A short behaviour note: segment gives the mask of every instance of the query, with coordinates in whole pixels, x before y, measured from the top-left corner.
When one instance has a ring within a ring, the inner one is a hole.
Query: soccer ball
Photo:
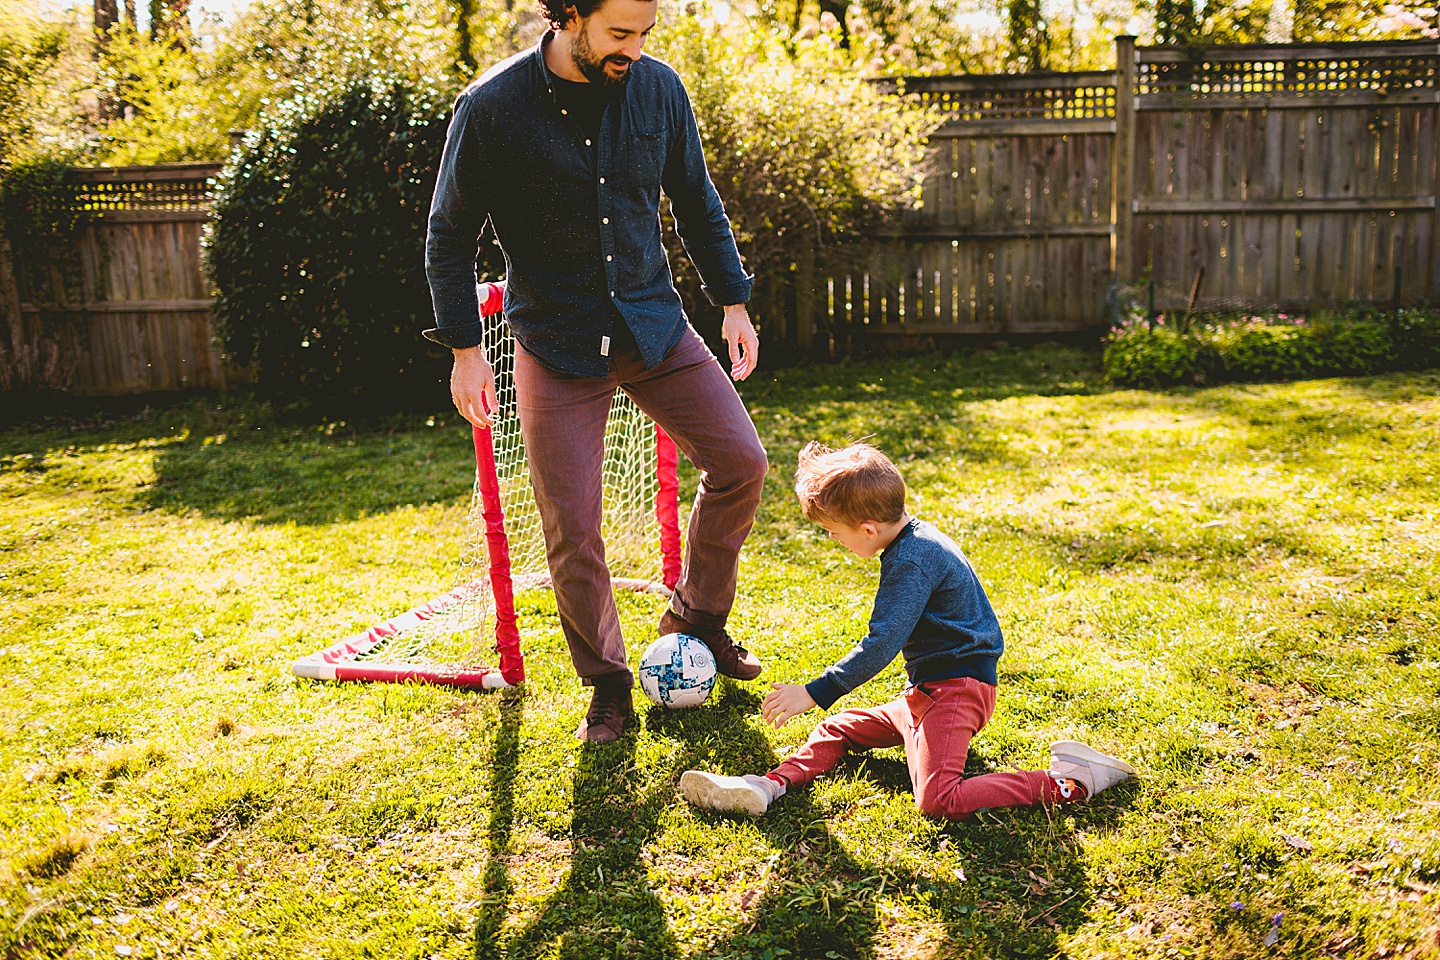
[[[657,639],[645,651],[641,658],[639,670],[640,686],[653,703],[670,708],[685,708],[697,706],[707,698],[715,683],[716,673],[715,661],[708,647],[696,637],[681,633],[671,633]]]

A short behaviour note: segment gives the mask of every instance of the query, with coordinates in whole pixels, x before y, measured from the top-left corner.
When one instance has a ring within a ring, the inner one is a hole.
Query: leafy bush
[[[1198,343],[1170,327],[1161,325],[1152,330],[1142,327],[1135,327],[1111,337],[1105,351],[1103,360],[1107,377],[1122,385],[1150,388],[1166,386],[1194,381],[1200,372]]]
[[[1440,310],[1407,309],[1394,316],[1368,308],[1346,313],[1319,311],[1311,319],[1280,314],[1270,316],[1212,317],[1180,328],[1161,317],[1152,330],[1144,320],[1129,318],[1109,335],[1104,356],[1107,377],[1118,384],[1147,388],[1187,383],[1278,380],[1329,375],[1365,375],[1393,369],[1421,369],[1440,364]]]
[[[209,264],[218,293],[215,314],[224,347],[232,363],[252,366],[258,387],[269,395],[327,405],[403,406],[415,401],[443,402],[439,384],[449,367],[438,350],[429,348],[419,332],[433,321],[423,258],[426,217],[447,125],[448,97],[392,76],[322,88],[288,103],[267,128],[252,134],[240,156],[222,175],[209,244]]]
[[[1243,322],[1218,325],[1202,329],[1196,337],[1209,348],[1207,352],[1213,359],[1207,379],[1258,381],[1299,378],[1323,369],[1323,352],[1314,329],[1299,323],[1270,324],[1255,316]]]
[[[942,118],[917,102],[884,94],[859,77],[832,37],[825,34],[787,45],[775,31],[744,29],[744,22],[706,24],[696,17],[671,15],[649,52],[672,64],[686,82],[703,139],[709,171],[731,219],[747,268],[762,275],[783,277],[813,255],[820,266],[839,266],[859,251],[856,242],[898,205],[918,198],[926,138]],[[704,309],[696,278],[672,235],[669,254],[689,310]]]

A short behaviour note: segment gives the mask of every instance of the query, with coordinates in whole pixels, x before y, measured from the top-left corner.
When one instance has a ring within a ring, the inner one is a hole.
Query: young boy
[[[1072,740],[1053,743],[1049,770],[996,773],[965,779],[963,773],[970,740],[988,721],[995,707],[998,659],[1003,651],[1002,631],[982,586],[958,545],[933,526],[906,513],[904,483],[895,465],[873,446],[860,442],[836,451],[812,441],[800,454],[795,486],[805,517],[823,526],[835,540],[862,559],[881,554],[881,575],[867,635],[843,658],[806,685],[775,683],[762,704],[762,716],[775,727],[816,706],[824,709],[880,672],[898,654],[903,654],[909,681],[902,697],[880,707],[847,710],[825,718],[796,753],[765,776],[729,777],[692,770],[681,775],[680,792],[692,806],[758,815],[790,788],[802,786],[834,767],[847,751],[903,745],[918,807],[924,814],[958,820],[981,808],[1069,802],[1089,798],[1136,773],[1127,763]]]

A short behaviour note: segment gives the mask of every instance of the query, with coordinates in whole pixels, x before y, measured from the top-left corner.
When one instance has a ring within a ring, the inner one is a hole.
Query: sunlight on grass
[[[290,678],[289,661],[450,586],[471,471],[467,436],[451,414],[369,425],[284,423],[263,407],[196,402],[103,422],[37,424],[0,433],[0,941],[6,956],[791,957],[1192,956],[1419,957],[1440,947],[1440,377],[1436,373],[1152,393],[1101,389],[1093,353],[1045,347],[792,370],[754,378],[741,388],[773,459],[770,481],[743,563],[733,630],[767,662],[765,680],[806,681],[864,632],[878,566],[852,557],[799,517],[788,482],[801,444],[870,436],[902,465],[917,512],[957,537],[982,575],[1007,634],[998,711],[973,745],[970,772],[1044,765],[1050,740],[1078,736],[1133,760],[1141,778],[1079,807],[987,812],[957,825],[919,817],[899,750],[855,758],[756,822],[694,813],[674,792],[684,768],[758,772],[806,737],[814,714],[772,732],[757,717],[764,683],[723,683],[702,710],[672,713],[644,705],[636,732],[610,748],[583,748],[571,736],[587,699],[571,670],[549,592],[517,598],[529,669],[526,690],[490,696],[411,686],[319,685]],[[632,655],[649,641],[664,601],[628,594],[618,600]],[[882,702],[904,683],[898,663],[838,706]],[[682,503],[697,480],[685,466]]]

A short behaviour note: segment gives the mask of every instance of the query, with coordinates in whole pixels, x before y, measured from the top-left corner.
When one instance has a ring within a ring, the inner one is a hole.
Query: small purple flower
[[[1232,901],[1229,908],[1235,911],[1240,911],[1244,909],[1244,905],[1242,902],[1237,900],[1238,901]]]
[[[1273,916],[1271,923],[1275,928],[1280,926],[1286,914],[1286,911],[1281,911]]]

